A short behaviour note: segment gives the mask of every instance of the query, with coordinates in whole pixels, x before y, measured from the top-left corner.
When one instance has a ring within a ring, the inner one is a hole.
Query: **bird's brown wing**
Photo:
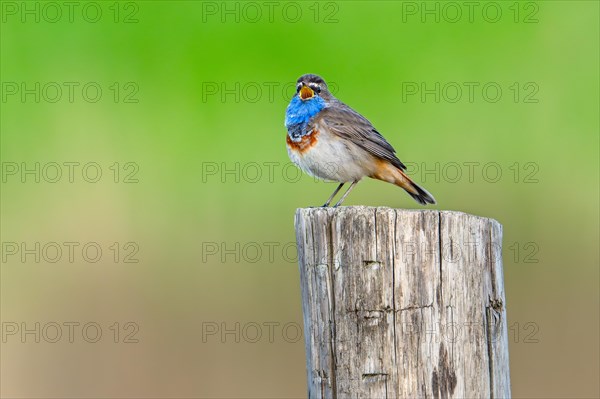
[[[388,161],[401,170],[406,170],[406,166],[399,160],[395,154],[395,150],[373,126],[367,119],[353,110],[348,106],[340,102],[337,102],[324,109],[317,115],[317,119],[326,125],[331,132],[342,138],[350,141],[354,143],[371,154],[375,156]]]

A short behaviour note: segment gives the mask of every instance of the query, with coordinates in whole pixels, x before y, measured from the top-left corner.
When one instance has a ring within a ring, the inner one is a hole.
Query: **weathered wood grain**
[[[344,207],[298,209],[295,220],[301,280],[309,398],[488,398],[510,398],[507,328],[501,253],[502,226],[496,221],[459,212],[402,210],[386,208]]]

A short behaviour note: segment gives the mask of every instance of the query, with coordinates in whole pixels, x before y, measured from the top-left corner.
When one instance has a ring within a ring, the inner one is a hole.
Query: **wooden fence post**
[[[297,209],[295,221],[301,281],[309,398],[415,398],[422,397],[445,398],[510,398],[507,327],[501,253],[502,227],[497,221],[460,212],[362,207]]]

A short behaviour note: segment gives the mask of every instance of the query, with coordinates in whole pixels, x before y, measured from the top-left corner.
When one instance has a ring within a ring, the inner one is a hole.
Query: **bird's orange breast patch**
[[[315,129],[313,129],[312,132],[303,136],[300,141],[293,141],[288,134],[286,137],[286,141],[289,148],[294,151],[298,152],[302,154],[314,146],[317,142],[318,131]]]

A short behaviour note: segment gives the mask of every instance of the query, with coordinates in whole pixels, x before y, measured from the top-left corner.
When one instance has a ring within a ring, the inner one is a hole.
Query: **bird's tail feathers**
[[[432,204],[436,204],[435,198],[426,190],[407,177],[409,188],[404,185],[398,185],[407,191],[417,202],[423,205]]]
[[[401,170],[386,162],[381,162],[377,167],[378,172],[372,175],[371,177],[392,183],[402,188],[416,200],[419,203],[423,205],[432,204],[436,204],[434,197],[426,190],[417,184]]]

